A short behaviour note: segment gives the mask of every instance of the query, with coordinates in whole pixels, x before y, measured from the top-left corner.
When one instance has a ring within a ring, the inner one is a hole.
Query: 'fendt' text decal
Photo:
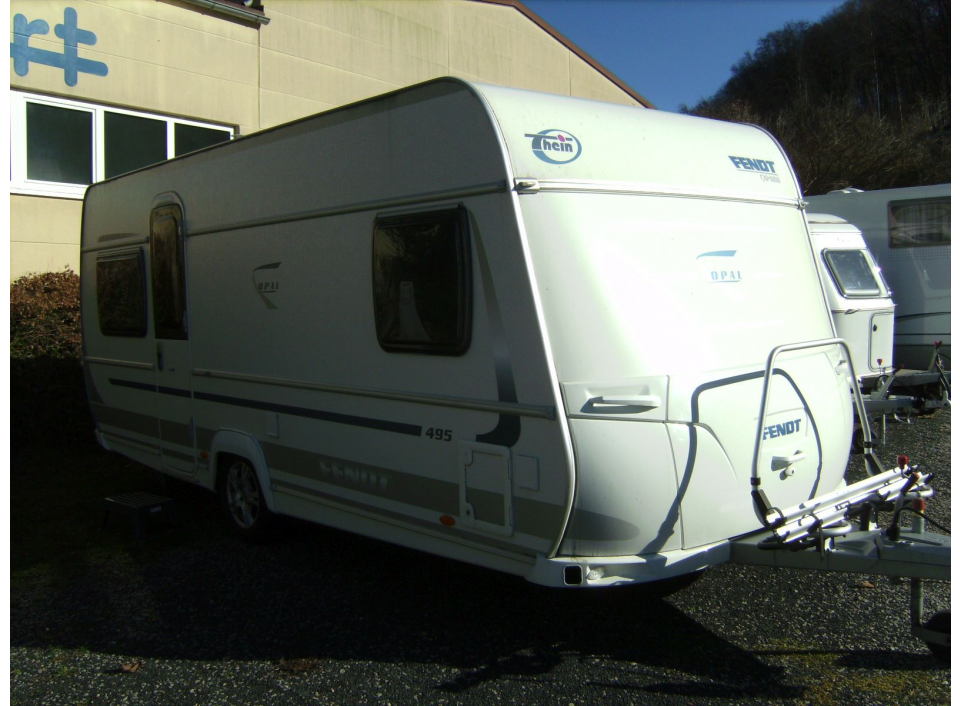
[[[801,429],[801,419],[796,419],[780,424],[775,424],[764,427],[762,439],[765,440],[769,438],[777,438],[799,432]]]
[[[574,136],[568,132],[555,129],[547,129],[535,134],[526,134],[524,136],[532,139],[531,148],[535,156],[541,160],[550,164],[564,164],[574,161],[580,156],[582,149],[580,141]]]
[[[731,161],[737,170],[742,173],[753,174],[757,174],[761,176],[763,181],[770,181],[779,183],[780,179],[777,174],[774,161],[736,156],[727,156]]]

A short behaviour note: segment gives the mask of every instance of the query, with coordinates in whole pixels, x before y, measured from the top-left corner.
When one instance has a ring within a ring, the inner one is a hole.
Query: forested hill
[[[762,38],[732,69],[732,78],[713,96],[681,111],[690,114],[762,125],[783,143],[798,173],[805,194],[815,195],[850,186],[868,190],[950,182],[950,0],[850,0],[816,24],[790,23]]]

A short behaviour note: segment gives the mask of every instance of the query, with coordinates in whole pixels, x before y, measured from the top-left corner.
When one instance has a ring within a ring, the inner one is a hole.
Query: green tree
[[[731,70],[732,76],[715,95],[681,111],[688,114],[758,124],[776,135],[792,158],[805,193],[812,195],[847,186],[876,189],[950,182],[950,35],[949,0],[850,0],[816,24],[792,22],[760,39],[754,52],[748,52]]]

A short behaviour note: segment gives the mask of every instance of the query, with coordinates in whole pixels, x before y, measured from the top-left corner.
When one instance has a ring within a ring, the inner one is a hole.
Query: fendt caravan
[[[872,455],[868,480],[844,486],[854,414],[847,347],[836,335],[822,292],[793,169],[776,141],[759,128],[450,79],[438,79],[233,141],[91,186],[85,197],[82,234],[82,297],[86,377],[99,442],[144,464],[219,492],[238,533],[255,535],[278,512],[519,575],[549,586],[602,586],[664,579],[727,561],[789,561],[787,546],[837,532],[847,508],[885,499],[913,469],[881,471]],[[932,492],[917,473],[901,497]],[[855,555],[886,567],[875,548]],[[950,571],[913,561],[928,577]]]
[[[935,343],[941,343],[940,352],[949,368],[950,346],[951,279],[950,234],[950,184],[871,191],[846,189],[808,198],[810,210],[840,216],[861,230],[891,289],[896,306],[894,363],[915,370],[927,370],[930,365]]]

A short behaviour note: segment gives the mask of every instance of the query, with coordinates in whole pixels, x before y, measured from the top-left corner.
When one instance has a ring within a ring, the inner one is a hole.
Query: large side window
[[[950,246],[950,198],[937,198],[910,201],[890,202],[889,207],[889,227],[891,247]]]
[[[150,224],[151,274],[155,334],[158,339],[187,339],[186,302],[184,274],[182,212],[178,205],[158,207],[152,211]]]
[[[373,280],[375,317],[378,340],[385,350],[454,355],[462,354],[469,346],[471,330],[471,282],[470,251],[466,213],[463,208],[377,219],[373,239]]]
[[[144,266],[142,249],[138,249],[99,254],[97,258],[96,275],[97,304],[100,329],[104,335],[142,337],[146,335],[146,304]]]

